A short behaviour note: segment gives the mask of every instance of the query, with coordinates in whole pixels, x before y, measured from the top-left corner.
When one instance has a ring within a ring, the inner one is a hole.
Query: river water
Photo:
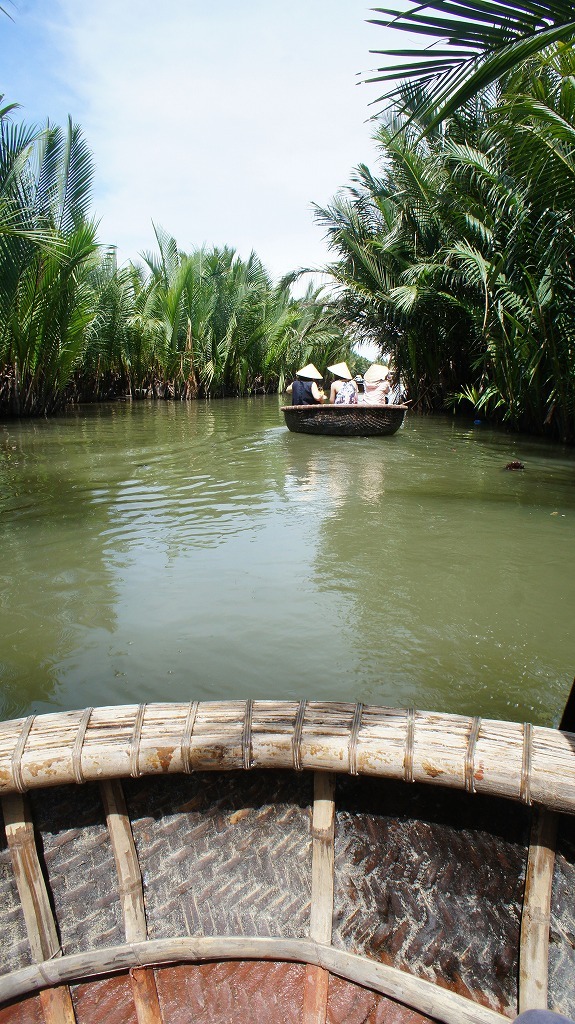
[[[0,718],[102,704],[228,698],[340,699],[557,724],[575,672],[573,613],[575,605],[575,452],[464,422],[411,416],[395,437],[355,439],[290,434],[284,426],[278,397],[203,403],[124,403],[86,408],[46,421],[0,424],[0,632]],[[505,471],[511,459],[523,460],[525,471]]]

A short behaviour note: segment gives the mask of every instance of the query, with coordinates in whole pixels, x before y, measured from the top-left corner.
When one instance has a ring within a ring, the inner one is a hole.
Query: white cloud
[[[382,45],[382,31],[364,23],[371,13],[361,0],[223,1],[209,8],[198,0],[100,0],[96,5],[60,0],[51,10],[52,74],[73,99],[72,117],[82,125],[96,160],[95,212],[101,217],[100,240],[118,245],[122,260],[154,246],[152,220],[173,234],[185,250],[204,243],[234,246],[245,257],[253,248],[275,277],[301,265],[321,265],[327,258],[321,227],[314,225],[310,203],[327,204],[359,162],[376,163],[368,103],[377,96],[377,87],[356,87],[357,73],[367,71],[375,62],[368,49]]]

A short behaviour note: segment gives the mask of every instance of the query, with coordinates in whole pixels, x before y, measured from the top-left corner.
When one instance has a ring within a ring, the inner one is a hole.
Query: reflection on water
[[[575,669],[571,624],[575,584],[572,567],[575,532],[575,452],[450,421],[410,418],[394,438],[332,438],[290,434],[283,425],[277,398],[210,403],[113,405],[86,409],[52,421],[0,425],[0,574],[2,613],[0,628],[1,718],[30,712],[139,701],[245,697],[348,699],[556,723]],[[505,464],[516,457],[526,464],[525,472],[505,472]]]

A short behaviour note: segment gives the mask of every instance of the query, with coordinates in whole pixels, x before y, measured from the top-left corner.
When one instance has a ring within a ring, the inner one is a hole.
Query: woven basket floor
[[[516,1012],[519,930],[529,829],[529,813],[519,805],[439,788],[341,776],[336,787],[335,883],[333,945],[405,969],[513,1016]],[[149,938],[192,935],[276,935],[294,939],[310,934],[313,778],[310,773],[250,771],[124,780],[123,785],[142,873]],[[30,801],[64,954],[124,942],[115,866],[98,786],[91,784],[32,792]],[[564,819],[554,877],[550,965],[551,1008],[568,1015],[575,1014],[575,834],[573,819]],[[0,835],[0,944],[3,973],[31,963],[23,920],[2,829]],[[225,1019],[199,1015],[198,1021]]]
[[[167,967],[155,971],[156,984],[163,1020],[172,1024],[299,1024],[302,1019],[302,998],[305,982],[306,967],[297,964],[240,962]],[[378,994],[333,976],[329,980],[326,1024],[433,1024],[429,1019]],[[125,974],[74,987],[72,995],[77,1024],[138,1024],[129,977]],[[39,998],[35,996],[4,1010],[0,1009],[0,1024],[45,1024]]]

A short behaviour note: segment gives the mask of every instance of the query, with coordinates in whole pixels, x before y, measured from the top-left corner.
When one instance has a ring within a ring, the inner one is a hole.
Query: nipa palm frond
[[[378,50],[374,52],[394,59],[394,63],[381,68],[365,82],[400,82],[374,102],[401,98],[401,87],[408,82],[425,86],[429,93],[417,109],[418,118],[427,119],[427,133],[480,91],[531,57],[558,42],[575,38],[575,12],[572,5],[560,0],[518,0],[511,6],[503,0],[433,0],[423,5],[414,0],[408,0],[412,6],[404,10],[375,8],[383,17],[369,20],[375,25],[400,30],[432,39],[433,43],[411,48]]]

